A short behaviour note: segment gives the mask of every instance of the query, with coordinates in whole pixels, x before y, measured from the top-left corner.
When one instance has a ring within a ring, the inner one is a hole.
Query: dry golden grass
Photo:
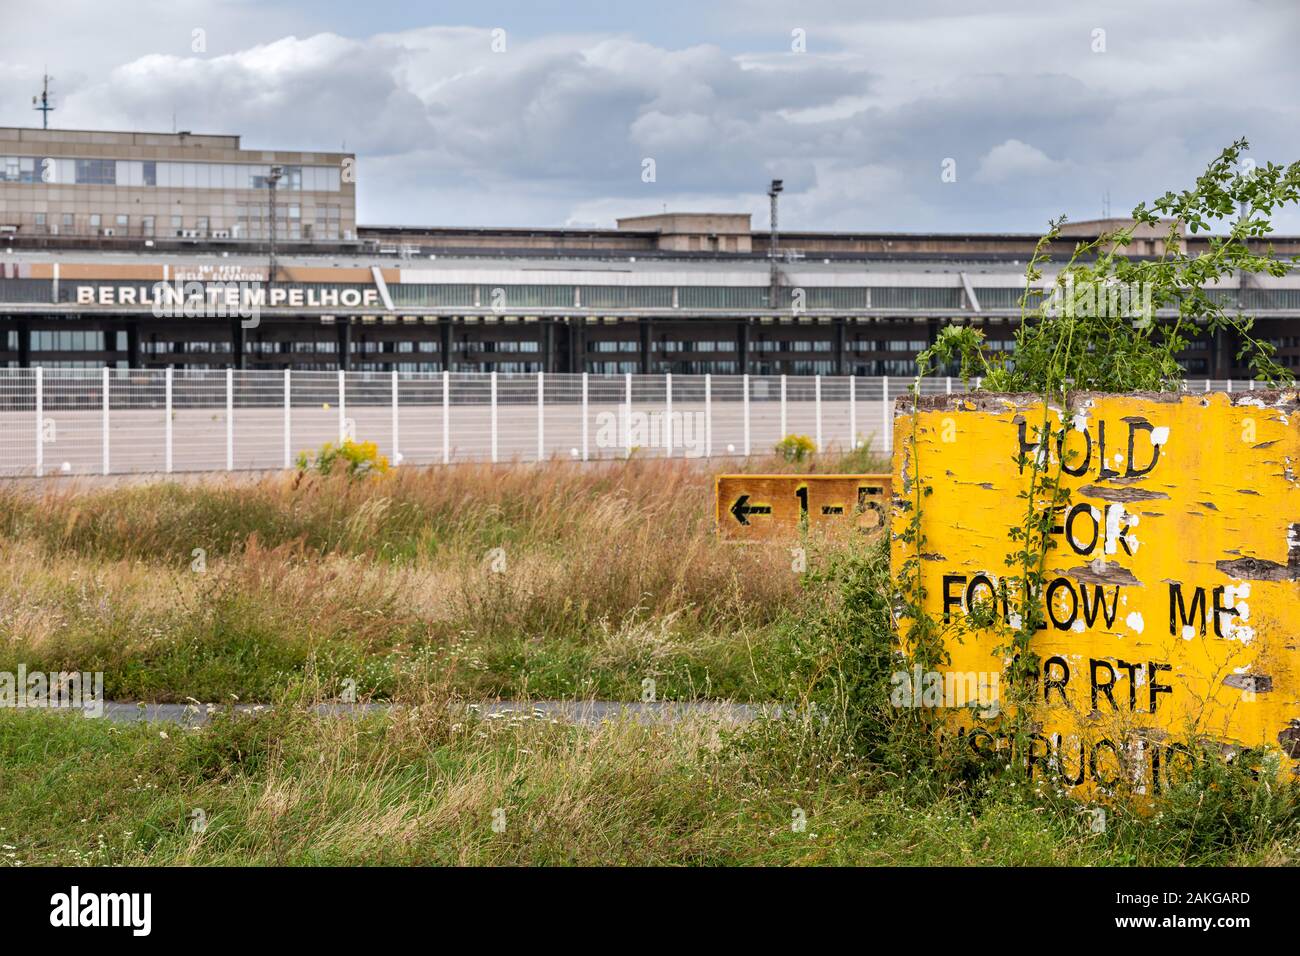
[[[655,679],[663,696],[765,696],[753,659],[768,629],[803,600],[786,547],[726,544],[713,534],[712,473],[689,461],[634,460],[581,467],[564,461],[526,467],[478,465],[405,470],[363,481],[282,474],[255,481],[144,485],[100,490],[61,486],[39,497],[17,489],[0,490],[0,661],[104,671],[111,696],[156,699],[262,699],[310,670],[339,684],[351,678],[364,694],[403,695],[435,669],[453,671],[467,694],[638,697],[643,679]],[[764,470],[790,466],[760,460],[751,466]]]

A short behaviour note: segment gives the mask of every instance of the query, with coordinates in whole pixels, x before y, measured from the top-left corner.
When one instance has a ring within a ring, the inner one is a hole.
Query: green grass
[[[270,481],[241,489],[167,486],[40,499],[0,493],[0,670],[103,670],[109,698],[268,702],[259,716],[220,716],[200,729],[116,724],[67,715],[0,711],[0,864],[656,864],[1103,865],[1300,863],[1300,808],[1295,789],[1210,759],[1153,801],[1122,794],[1108,802],[1106,831],[1093,833],[1088,808],[1049,782],[940,748],[921,714],[888,705],[894,658],[888,560],[883,542],[809,541],[809,573],[793,574],[787,545],[740,547],[717,541],[710,532],[710,475],[676,463],[635,462],[601,468],[473,469],[401,473],[383,481]],[[726,697],[785,704],[785,716],[732,727],[695,719],[669,727],[613,722],[594,728],[523,717],[481,720],[465,716],[463,702],[490,696],[639,699],[648,676],[661,699]],[[389,712],[358,719],[312,716],[305,705],[334,697],[350,678],[361,695],[398,702]],[[486,552],[504,547],[508,567],[494,573]],[[206,570],[190,570],[194,547],[207,549]]]
[[[457,720],[436,708],[429,713],[376,716],[357,721],[310,717],[287,710],[257,717],[219,718],[202,730],[118,725],[71,716],[0,713],[0,860],[11,865],[225,864],[790,865],[1100,865],[1296,863],[1297,839],[1293,823],[1256,837],[1238,832],[1228,843],[1197,844],[1197,832],[1223,832],[1213,821],[1173,815],[1159,821],[1114,811],[1108,832],[1092,833],[1080,808],[995,779],[978,788],[919,786],[859,769],[803,776],[772,772],[786,757],[765,751],[796,746],[794,738],[770,730],[722,731],[700,722],[667,730],[619,723],[588,730],[536,720]],[[497,810],[504,810],[505,832],[492,829]],[[802,833],[792,826],[796,809],[807,819]]]

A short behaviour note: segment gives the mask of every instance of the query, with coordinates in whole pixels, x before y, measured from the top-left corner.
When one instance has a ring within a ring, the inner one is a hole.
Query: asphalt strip
[[[501,701],[453,704],[467,714],[486,719],[518,718],[563,720],[577,725],[596,726],[607,721],[627,720],[641,724],[674,723],[695,718],[712,719],[722,723],[747,723],[767,708],[761,706],[709,701],[678,702],[562,701]],[[88,717],[98,716],[116,723],[165,723],[183,726],[200,726],[216,714],[231,709],[229,705],[105,701],[99,715],[88,709],[81,712]],[[320,716],[354,717],[385,712],[398,705],[381,702],[352,704],[327,702],[314,705],[308,710]],[[267,710],[269,705],[235,704],[232,709],[239,714],[256,714]],[[79,709],[41,708],[20,708],[55,714],[77,713]]]

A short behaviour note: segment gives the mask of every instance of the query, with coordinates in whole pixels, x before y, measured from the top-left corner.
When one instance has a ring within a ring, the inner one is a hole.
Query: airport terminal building
[[[1018,320],[1024,267],[1039,237],[1029,234],[913,234],[782,232],[778,237],[751,229],[749,214],[668,213],[622,219],[614,229],[444,228],[356,224],[356,160],[352,154],[243,149],[237,136],[0,128],[0,368],[65,367],[640,373],[907,376],[914,372],[913,360],[946,323],[977,324],[993,343],[1010,343]],[[1211,293],[1257,317],[1256,334],[1276,345],[1281,363],[1300,368],[1300,275],[1224,285]],[[1238,344],[1221,335],[1182,356],[1191,377],[1249,378],[1237,360]],[[1077,240],[1099,234],[1109,223],[1075,223],[1053,252],[1066,257]],[[1164,238],[1140,234],[1128,254],[1159,256]],[[1300,237],[1277,237],[1272,244],[1281,255],[1300,254]],[[1207,240],[1188,235],[1180,241],[1192,253]]]

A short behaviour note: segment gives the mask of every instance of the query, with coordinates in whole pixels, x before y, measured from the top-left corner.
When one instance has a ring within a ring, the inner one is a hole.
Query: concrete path
[[[565,720],[580,725],[595,726],[604,721],[624,719],[643,724],[672,723],[689,718],[706,717],[725,723],[745,723],[753,719],[763,708],[750,705],[708,701],[688,702],[626,702],[597,701],[503,701],[456,704],[468,714],[474,713],[485,719],[501,719],[516,715]],[[104,703],[103,717],[118,723],[170,723],[185,726],[199,726],[225,708],[215,704],[153,704],[109,701]],[[394,705],[383,703],[353,704],[321,703],[310,709],[320,715],[355,716],[386,711]],[[267,710],[267,705],[240,704],[235,706],[236,712],[249,714]],[[67,713],[50,709],[49,713]]]

